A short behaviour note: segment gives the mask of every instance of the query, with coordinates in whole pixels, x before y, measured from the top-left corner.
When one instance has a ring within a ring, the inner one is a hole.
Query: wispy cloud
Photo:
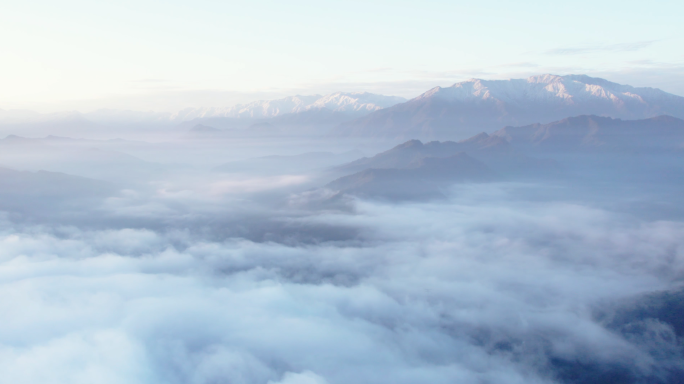
[[[146,79],[141,79],[131,80],[131,82],[138,83],[156,83],[167,82],[169,81],[164,79],[148,78],[144,78]]]
[[[374,73],[385,72],[389,72],[393,70],[392,68],[386,67],[383,67],[379,68],[374,68],[363,71],[360,72],[367,73]]]
[[[551,55],[570,55],[591,53],[604,52],[627,52],[640,50],[650,46],[659,40],[652,40],[650,41],[646,41],[626,43],[610,44],[597,45],[580,47],[572,47],[552,49],[544,52],[544,54]]]
[[[494,68],[535,68],[539,67],[539,65],[534,63],[528,62],[518,62],[516,63],[511,63],[494,66]]]

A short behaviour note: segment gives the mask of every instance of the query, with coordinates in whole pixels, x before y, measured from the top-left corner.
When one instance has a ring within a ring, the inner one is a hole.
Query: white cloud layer
[[[0,369],[3,383],[268,383],[272,384],[413,383],[556,383],[558,360],[622,367],[638,377],[651,377],[683,362],[674,352],[657,360],[647,346],[661,342],[659,352],[669,351],[671,327],[657,322],[643,325],[649,330],[630,339],[596,317],[596,311],[637,295],[679,287],[684,276],[684,223],[643,220],[577,204],[512,202],[497,185],[473,194],[464,189],[450,202],[390,204],[356,201],[356,213],[324,213],[280,219],[317,226],[357,228],[361,234],[356,240],[305,243],[256,242],[238,238],[216,241],[182,231],[142,229],[87,229],[71,227],[24,226],[22,230],[5,223],[0,236]]]

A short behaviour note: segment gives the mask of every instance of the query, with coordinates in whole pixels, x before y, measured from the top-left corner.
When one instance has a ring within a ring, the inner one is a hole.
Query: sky
[[[583,73],[630,85],[655,87],[684,96],[684,24],[679,20],[684,11],[684,1],[575,1],[571,2],[509,1],[315,1],[155,1],[149,0],[98,2],[73,0],[20,2],[3,0],[0,21],[0,109],[29,109],[45,112],[72,110],[87,112],[102,108],[173,111],[187,107],[223,107],[260,99],[270,99],[289,95],[358,91],[413,97],[435,86],[445,86],[474,77],[488,79],[520,77],[544,73],[560,74]]]

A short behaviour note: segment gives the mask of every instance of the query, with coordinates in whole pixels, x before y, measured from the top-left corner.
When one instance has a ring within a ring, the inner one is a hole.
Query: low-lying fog
[[[62,137],[10,137],[0,140],[0,357],[1,383],[228,383],[337,384],[360,383],[674,383],[684,381],[684,306],[681,288],[684,275],[683,153],[524,154],[514,158],[523,166],[544,164],[544,172],[509,178],[495,167],[509,158],[471,155],[494,169],[486,179],[421,179],[421,162],[388,173],[360,174],[346,191],[332,189],[341,178],[362,170],[348,168],[353,161],[392,149],[398,142],[324,138],[196,138],[179,136],[153,141],[115,135],[102,139],[77,139]],[[408,191],[410,183],[435,189],[399,197],[386,191]],[[370,183],[385,182],[382,190]]]

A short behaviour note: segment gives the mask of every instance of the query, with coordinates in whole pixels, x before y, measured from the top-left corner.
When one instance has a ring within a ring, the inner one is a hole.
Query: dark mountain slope
[[[430,157],[419,158],[408,164],[406,168],[385,168],[379,169],[373,168],[340,178],[330,183],[326,187],[335,190],[365,196],[380,196],[388,198],[409,198],[438,196],[442,194],[440,190],[456,182],[480,182],[496,180],[497,175],[483,163],[463,153],[444,158]]]
[[[532,158],[524,155],[513,150],[509,144],[504,138],[496,136],[490,136],[485,133],[481,133],[471,138],[458,142],[449,141],[441,142],[434,141],[423,144],[420,140],[412,140],[369,158],[363,158],[338,168],[338,171],[347,172],[356,172],[369,168],[381,169],[392,168],[407,168],[411,164],[418,160],[431,157],[440,158],[448,157],[463,152],[480,161],[503,176],[523,176],[546,175],[559,172],[559,168],[557,164],[549,160]]]

